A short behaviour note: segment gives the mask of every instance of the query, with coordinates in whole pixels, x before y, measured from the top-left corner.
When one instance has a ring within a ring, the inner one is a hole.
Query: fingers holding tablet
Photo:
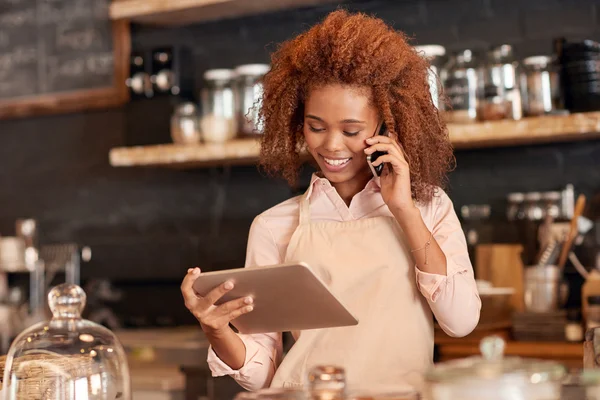
[[[205,331],[213,331],[217,332],[222,329],[227,328],[232,320],[240,316],[253,310],[253,299],[250,297],[245,297],[232,300],[216,306],[215,303],[227,293],[233,289],[234,285],[231,281],[227,281],[210,290],[204,297],[200,296],[193,288],[193,284],[200,274],[200,268],[189,269],[181,285],[181,291],[184,298],[186,308],[195,316]]]

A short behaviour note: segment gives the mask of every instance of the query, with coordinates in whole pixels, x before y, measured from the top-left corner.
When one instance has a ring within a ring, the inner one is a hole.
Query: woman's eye
[[[317,132],[322,132],[326,129],[322,128],[316,128],[312,126],[309,125],[309,129],[313,132],[319,133]]]
[[[358,135],[361,131],[349,132],[344,131],[344,134],[347,136],[354,136]]]

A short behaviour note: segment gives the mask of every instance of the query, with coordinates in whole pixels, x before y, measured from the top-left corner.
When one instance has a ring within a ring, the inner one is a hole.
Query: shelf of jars
[[[126,20],[141,24],[161,26],[168,26],[183,25],[258,14],[279,10],[313,6],[336,2],[332,0],[202,0],[113,0],[110,6],[110,17],[114,20]]]
[[[600,112],[591,112],[561,115],[524,118],[517,121],[504,120],[465,124],[448,124],[450,137],[455,149],[473,149],[555,143],[560,142],[586,140],[600,138]],[[257,162],[260,149],[257,138],[232,139],[223,143],[169,144],[113,148],[109,155],[110,164],[115,167],[160,167],[189,168],[224,165],[251,165]]]

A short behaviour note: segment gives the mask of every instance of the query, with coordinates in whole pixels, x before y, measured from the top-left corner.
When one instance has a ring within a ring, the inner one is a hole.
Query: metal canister
[[[477,117],[477,104],[478,82],[479,80],[476,60],[473,51],[468,49],[456,53],[451,56],[444,68],[446,76],[444,80],[444,89],[451,106],[450,110],[445,111],[445,118],[447,122],[454,123],[463,123],[474,122]]]

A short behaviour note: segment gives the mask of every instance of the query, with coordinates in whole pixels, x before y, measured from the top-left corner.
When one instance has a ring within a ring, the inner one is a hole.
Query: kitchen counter
[[[130,359],[139,362],[185,366],[208,369],[206,361],[209,343],[201,329],[195,326],[172,328],[138,329],[118,330],[114,332],[117,336],[126,350]]]
[[[134,391],[134,400],[197,400],[201,398],[209,400],[232,398],[242,389],[231,379],[225,378],[213,378],[206,362],[209,343],[199,326],[186,326],[174,328],[139,329],[118,330],[114,331],[127,352],[132,378],[132,384]]]
[[[583,367],[583,343],[557,342],[522,342],[510,340],[506,342],[505,355],[510,356],[517,356],[525,358],[534,358],[559,361],[569,368],[579,369]],[[454,339],[445,341],[441,340],[436,341],[439,359],[439,361],[446,361],[454,359],[467,357],[481,354],[479,348],[479,341]]]

